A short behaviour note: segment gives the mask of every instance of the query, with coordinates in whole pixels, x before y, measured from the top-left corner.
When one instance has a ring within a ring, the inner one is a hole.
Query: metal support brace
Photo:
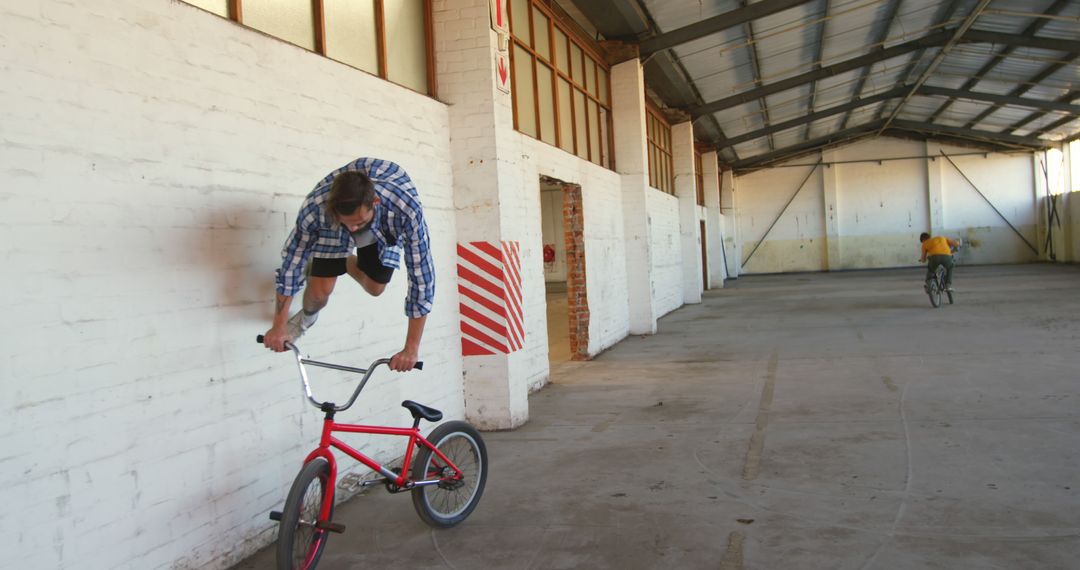
[[[948,161],[967,182],[1020,238],[1037,256],[1038,252],[1036,247],[1032,245],[1020,231],[1015,227],[1008,220],[963,172],[943,150],[941,150],[941,155],[947,159]]]
[[[805,185],[811,176],[822,163],[822,159],[820,157],[813,167],[800,184],[795,192],[785,205],[761,238],[755,245],[748,256],[741,263],[740,268],[744,268],[766,238],[776,224],[783,215]]]
[[[1044,249],[1047,253],[1050,261],[1056,261],[1056,253],[1054,248],[1053,235],[1053,229],[1055,220],[1059,228],[1061,225],[1060,218],[1058,214],[1058,194],[1050,194],[1049,182],[1049,178],[1046,153],[1044,151],[1043,160],[1039,162],[1043,171],[1045,188],[1047,195],[1048,202],[1047,207],[1047,234]]]

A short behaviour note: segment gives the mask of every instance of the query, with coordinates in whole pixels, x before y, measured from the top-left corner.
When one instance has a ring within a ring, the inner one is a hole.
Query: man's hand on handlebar
[[[286,326],[273,327],[263,335],[263,344],[272,351],[279,352],[283,352],[288,349],[284,344],[293,340],[288,333]]]
[[[406,348],[396,354],[392,357],[388,366],[393,370],[399,372],[406,372],[412,370],[416,365],[418,361],[418,355],[417,351]]]

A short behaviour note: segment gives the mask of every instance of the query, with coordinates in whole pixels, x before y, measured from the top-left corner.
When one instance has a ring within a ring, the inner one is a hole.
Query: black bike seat
[[[425,419],[432,422],[436,422],[441,420],[443,416],[442,412],[438,410],[415,402],[410,400],[402,401],[402,406],[410,411],[414,419],[424,418]]]

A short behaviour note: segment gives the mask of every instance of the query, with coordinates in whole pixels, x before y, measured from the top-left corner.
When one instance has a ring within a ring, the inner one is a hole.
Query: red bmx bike
[[[335,414],[351,407],[377,367],[389,363],[389,359],[377,359],[366,369],[315,361],[301,355],[296,345],[288,343],[297,361],[305,397],[325,414],[320,444],[306,458],[288,493],[283,510],[270,512],[270,519],[280,522],[277,545],[277,566],[279,570],[309,570],[315,567],[326,545],[328,533],[343,533],[346,527],[332,521],[337,472],[337,466],[332,447],[355,459],[381,476],[374,479],[347,481],[348,486],[355,488],[382,484],[390,493],[411,492],[415,510],[424,522],[435,528],[449,528],[465,520],[477,506],[485,486],[487,471],[487,455],[485,445],[478,431],[466,422],[453,421],[440,424],[425,438],[419,431],[420,420],[438,422],[443,418],[440,411],[409,400],[402,403],[415,419],[411,428],[347,424],[334,421]],[[360,374],[362,379],[349,400],[343,405],[317,401],[312,395],[305,364]],[[401,436],[407,438],[401,467],[389,468],[368,457],[334,436],[335,432]]]

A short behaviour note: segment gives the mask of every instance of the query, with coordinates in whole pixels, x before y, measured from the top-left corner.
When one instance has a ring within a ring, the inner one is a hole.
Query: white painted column
[[[823,154],[822,174],[823,178],[823,188],[825,243],[825,269],[829,271],[843,269],[841,244],[840,240],[838,190],[838,167],[836,163],[836,150],[826,150]]]
[[[703,290],[700,227],[696,197],[696,181],[694,159],[694,143],[692,122],[686,121],[673,125],[671,129],[675,194],[679,205],[679,215],[683,286],[683,302],[688,304],[701,303]]]
[[[497,246],[503,242],[524,239],[513,230],[521,225],[515,219],[513,190],[522,184],[512,168],[501,165],[513,151],[512,96],[499,90],[496,81],[495,57],[498,37],[490,26],[488,0],[434,0],[433,5],[435,52],[439,54],[438,71],[439,97],[450,104],[449,113],[453,167],[454,203],[457,213],[457,243],[486,242]],[[520,350],[506,354],[463,356],[466,419],[481,429],[510,429],[521,425],[528,420],[528,377],[520,364],[527,351]],[[448,277],[440,279],[442,295],[456,295],[456,280]]]
[[[943,234],[945,230],[944,224],[943,184],[946,161],[940,153],[940,145],[930,141],[926,141],[926,154],[929,158],[927,165],[927,199],[930,227],[923,230],[933,235]]]
[[[651,249],[649,233],[649,218],[646,209],[646,194],[648,186],[648,168],[646,138],[644,77],[641,62],[635,58],[612,67],[610,78],[613,120],[616,127],[614,131],[614,147],[617,170],[621,177],[629,308],[629,329],[631,334],[654,334],[658,328],[651,288]]]
[[[740,272],[742,249],[738,228],[738,218],[737,201],[735,189],[735,178],[732,169],[722,171],[720,178],[720,196],[721,210],[724,220],[723,238],[727,262],[727,277],[738,279]]]
[[[724,217],[721,211],[720,202],[719,170],[717,152],[702,153],[702,170],[706,215],[707,248],[710,289],[722,288],[727,277],[726,254],[723,249],[724,223]]]

